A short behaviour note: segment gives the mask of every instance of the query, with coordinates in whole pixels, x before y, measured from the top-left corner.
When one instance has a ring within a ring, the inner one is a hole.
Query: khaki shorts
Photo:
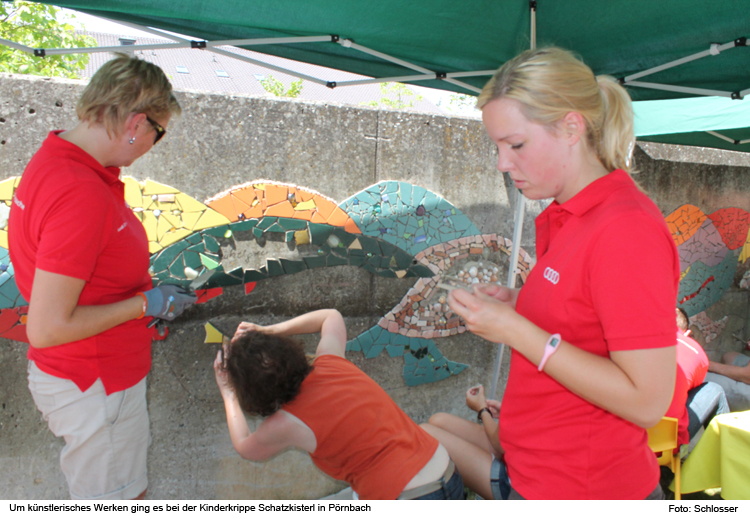
[[[83,393],[72,381],[52,376],[40,370],[33,361],[29,361],[28,372],[29,388],[37,406],[55,437],[64,437],[66,444],[60,455],[61,468],[67,480],[72,499],[90,499],[103,500],[134,499],[147,488],[146,462],[150,436],[146,399],[146,378],[127,390],[106,395],[102,382],[98,380]]]

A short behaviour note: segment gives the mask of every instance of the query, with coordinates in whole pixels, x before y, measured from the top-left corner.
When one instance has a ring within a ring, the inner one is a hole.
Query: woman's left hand
[[[225,398],[234,396],[234,392],[229,382],[228,372],[222,367],[222,351],[219,351],[213,364],[217,384],[223,397]]]
[[[448,297],[448,302],[453,312],[463,318],[469,331],[491,342],[508,344],[509,331],[521,316],[517,314],[511,302],[505,302],[486,294],[475,287],[474,293],[458,289],[451,291]]]
[[[484,389],[483,385],[478,385],[469,389],[466,394],[466,402],[468,407],[473,411],[478,412],[483,408],[487,407],[487,403],[485,398]]]

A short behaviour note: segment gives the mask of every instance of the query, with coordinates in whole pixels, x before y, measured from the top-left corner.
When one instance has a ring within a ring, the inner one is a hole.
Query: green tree
[[[456,93],[451,95],[449,101],[448,108],[452,110],[455,106],[455,111],[465,111],[472,110],[476,109],[477,101],[478,100],[476,96],[472,96],[465,94],[460,94]]]
[[[21,1],[0,1],[0,38],[8,40],[34,48],[64,48],[97,46],[96,40],[88,36],[76,35],[74,26],[68,23],[75,15],[63,15],[60,9],[50,5]],[[88,54],[59,55],[39,57],[0,44],[0,72],[29,74],[53,77],[77,78],[90,59]]]
[[[286,97],[295,98],[299,96],[303,87],[303,81],[300,79],[293,81],[288,89],[285,88],[282,82],[276,79],[273,76],[269,75],[260,81],[262,86],[267,92],[280,97]]]
[[[382,95],[380,99],[366,103],[368,106],[379,107],[384,107],[394,109],[412,108],[415,101],[419,102],[424,98],[420,95],[417,95],[409,88],[405,84],[392,82],[380,83],[380,88]]]

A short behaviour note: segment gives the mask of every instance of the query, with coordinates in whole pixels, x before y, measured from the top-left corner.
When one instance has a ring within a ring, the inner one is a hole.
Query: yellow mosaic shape
[[[314,200],[311,199],[303,202],[299,202],[294,208],[295,210],[300,211],[309,210],[313,210],[317,208],[316,204],[315,204]]]
[[[180,191],[172,187],[149,180],[146,180],[143,184],[143,194],[146,195],[174,194],[180,193]]]
[[[212,343],[221,344],[223,340],[223,334],[210,323],[207,322],[204,326],[206,333],[204,343],[210,344]]]
[[[230,223],[229,219],[191,197],[170,186],[149,180],[140,183],[131,177],[123,177],[122,180],[125,185],[125,197],[128,204],[144,226],[149,242],[149,252],[154,253],[200,230]],[[153,213],[158,211],[157,216]]]
[[[214,210],[209,208],[206,208],[202,215],[193,228],[194,231],[198,231],[212,227],[229,224],[230,222],[227,218]]]
[[[0,200],[10,202],[12,199],[15,189],[20,181],[20,177],[11,177],[11,178],[4,180],[0,183]],[[9,203],[5,205],[10,205]]]
[[[750,257],[750,232],[749,230],[748,235],[746,241],[743,247],[739,257],[739,262],[744,264]]]
[[[3,206],[4,212],[9,216],[13,195],[18,184],[19,184],[21,177],[12,177],[0,182],[0,202]],[[0,229],[0,246],[8,250],[7,231],[7,217],[4,224]]]

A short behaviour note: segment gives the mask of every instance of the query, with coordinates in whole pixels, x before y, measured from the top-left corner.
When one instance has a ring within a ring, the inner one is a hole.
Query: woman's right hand
[[[171,285],[161,285],[154,288],[143,293],[146,299],[146,308],[144,316],[148,316],[163,319],[170,321],[181,314],[188,308],[197,302],[197,297],[195,293],[182,287],[169,284]]]

